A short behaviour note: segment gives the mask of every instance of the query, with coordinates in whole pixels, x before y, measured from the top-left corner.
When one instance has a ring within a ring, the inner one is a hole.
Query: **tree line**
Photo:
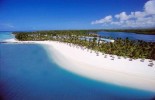
[[[140,40],[129,40],[128,38],[124,39],[119,38],[115,39],[114,38],[115,42],[108,42],[102,41],[101,43],[101,38],[103,38],[102,36],[99,36],[94,32],[87,30],[64,30],[60,31],[45,31],[27,32],[14,32],[15,38],[19,40],[20,41],[43,41],[48,40],[64,42],[68,44],[74,44],[80,47],[84,47],[84,48],[96,51],[97,52],[95,53],[100,52],[108,54],[111,54],[119,56],[127,57],[135,59],[139,58],[146,59],[154,59],[155,61],[155,42],[147,42]],[[88,38],[88,37],[92,37],[93,38]],[[107,37],[103,37],[105,38]],[[82,38],[84,39],[81,39]]]
[[[106,29],[102,31],[113,32],[126,32],[130,33],[143,34],[151,35],[155,35],[155,29],[114,29],[116,30],[112,29]]]

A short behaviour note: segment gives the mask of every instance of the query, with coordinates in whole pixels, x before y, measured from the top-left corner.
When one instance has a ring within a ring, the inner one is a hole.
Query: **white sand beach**
[[[83,50],[80,48],[75,47],[67,45],[66,43],[62,43],[54,41],[26,41],[24,42],[13,40],[6,42],[30,43],[34,43],[41,44],[48,53],[50,57],[54,58],[55,62],[62,67],[62,68],[71,72],[79,75],[85,77],[102,82],[105,82],[122,86],[144,90],[155,92],[155,66],[149,67],[148,64],[150,63],[148,58],[143,61],[145,62],[141,62],[140,59],[129,61],[129,58],[126,59],[122,57],[119,60],[118,57],[114,55],[114,60],[110,60],[112,59],[111,55],[106,54],[102,55],[100,52],[98,57],[95,52],[90,53],[90,50],[85,49]],[[155,64],[155,61],[152,62]],[[106,59],[105,55],[107,55]]]

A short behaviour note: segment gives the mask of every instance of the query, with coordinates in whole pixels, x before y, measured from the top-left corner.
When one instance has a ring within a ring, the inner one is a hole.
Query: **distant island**
[[[128,57],[131,59],[129,60],[140,58],[142,58],[142,62],[145,59],[155,59],[155,42],[147,42],[140,40],[129,40],[128,38],[124,39],[118,38],[116,39],[100,36],[93,31],[91,30],[58,30],[56,31],[44,31],[26,32],[13,32],[13,35],[14,33],[16,39],[20,41],[45,41],[49,40],[63,42],[70,44],[70,45],[73,44],[80,46],[82,49],[82,47],[93,50],[95,51],[97,56],[98,56],[98,52],[102,52],[104,54],[110,54],[119,56],[123,56],[124,58]],[[107,31],[111,31],[110,30],[107,30]],[[112,31],[114,31],[115,30],[111,30]],[[118,29],[117,31],[119,31]]]
[[[155,35],[155,29],[106,29],[102,31],[113,32],[126,32],[130,33],[143,34],[151,35]]]
[[[142,34],[151,35],[155,35],[155,29],[92,29],[94,30],[90,30],[88,31],[97,32],[103,31],[108,32],[124,32],[131,33]]]

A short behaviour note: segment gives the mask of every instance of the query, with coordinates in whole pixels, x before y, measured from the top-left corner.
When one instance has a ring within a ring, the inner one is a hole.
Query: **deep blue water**
[[[98,34],[102,36],[111,37],[115,39],[117,38],[121,38],[124,39],[128,37],[129,39],[134,40],[142,40],[148,42],[155,42],[155,35],[149,35],[139,34],[133,33],[119,32],[105,32],[101,31],[103,32],[98,32]]]
[[[139,90],[123,87],[110,84],[106,83],[102,83],[97,81],[88,79],[67,71],[63,69],[55,63],[54,63],[52,59],[49,59],[48,55],[44,49],[39,45],[31,44],[0,44],[0,100],[150,100],[155,97],[155,93]]]

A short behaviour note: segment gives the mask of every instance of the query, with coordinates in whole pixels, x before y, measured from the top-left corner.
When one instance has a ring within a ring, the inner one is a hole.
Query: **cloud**
[[[143,11],[139,11],[131,12],[128,14],[124,11],[118,14],[114,15],[114,17],[112,16],[107,16],[102,19],[98,20],[92,22],[91,24],[103,24],[104,27],[105,24],[112,25],[122,27],[155,27],[155,0],[150,0],[146,2],[144,6],[144,10]]]
[[[134,13],[132,11],[130,15],[127,15],[126,12],[121,12],[120,14],[116,14],[115,17],[116,18],[122,20],[127,20],[133,17],[134,15],[133,16]]]
[[[112,21],[112,16],[110,15],[108,16],[105,17],[105,18],[98,20],[92,22],[92,24],[99,24],[104,23],[108,23]]]
[[[151,0],[147,2],[146,2],[144,6],[145,12],[149,14],[155,14],[155,0]]]
[[[1,28],[2,27],[14,28],[15,27],[11,24],[7,23],[3,24],[0,24]]]
[[[138,18],[142,18],[146,16],[147,15],[146,12],[137,11],[135,12],[134,13],[134,17],[138,19]]]
[[[3,31],[15,29],[16,27],[9,23],[5,23],[1,24],[0,22],[0,31],[1,31],[5,30]]]

